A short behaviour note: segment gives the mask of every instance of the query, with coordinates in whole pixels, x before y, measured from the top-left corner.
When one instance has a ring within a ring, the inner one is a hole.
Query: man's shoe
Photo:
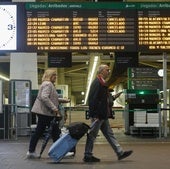
[[[121,155],[118,155],[118,160],[121,160],[131,155],[133,152],[132,150],[128,151],[124,151]]]
[[[37,155],[36,152],[29,152],[28,150],[27,154],[26,154],[28,159],[33,159],[41,157],[39,156],[41,155]]]
[[[100,159],[93,156],[89,157],[85,156],[83,160],[85,162],[100,162]]]

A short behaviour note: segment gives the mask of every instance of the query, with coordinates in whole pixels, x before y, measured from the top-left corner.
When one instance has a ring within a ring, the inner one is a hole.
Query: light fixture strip
[[[87,89],[85,97],[84,104],[88,103],[87,102],[87,100],[89,93],[90,88],[94,75],[97,65],[99,58],[99,56],[95,56],[94,58],[93,65],[89,80],[88,81]]]

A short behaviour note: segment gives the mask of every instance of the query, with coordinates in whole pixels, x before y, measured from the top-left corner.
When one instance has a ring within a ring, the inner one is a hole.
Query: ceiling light
[[[163,77],[163,69],[159,69],[158,72],[158,76]]]
[[[6,81],[7,81],[11,80],[9,78],[2,75],[0,75],[0,79],[2,79]]]
[[[99,61],[99,56],[95,56],[93,61],[92,64],[93,64],[91,72],[89,72],[90,74],[88,76],[87,88],[85,98],[84,104],[86,104],[89,93],[90,88],[93,78],[94,80],[95,73],[98,63],[100,60]]]

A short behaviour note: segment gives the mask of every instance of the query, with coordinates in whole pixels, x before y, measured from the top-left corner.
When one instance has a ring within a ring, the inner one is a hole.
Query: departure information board
[[[166,2],[150,2],[146,3],[118,2],[62,2],[25,2],[21,3],[14,3],[2,4],[5,5],[17,5],[17,24],[15,28],[17,39],[17,50],[11,49],[11,51],[24,52],[29,52],[48,51],[46,52],[65,51],[69,52],[76,51],[107,51],[138,52],[142,51],[146,52],[151,51],[160,52],[164,52],[170,49],[170,3]],[[4,50],[3,46],[0,50]]]
[[[139,51],[158,50],[170,50],[170,14],[169,10],[139,10],[138,13],[138,35]]]
[[[76,9],[72,10],[68,9],[64,10],[59,9],[60,10],[45,10],[35,12],[33,11],[27,11],[27,45],[29,49],[36,50],[51,50],[49,51],[58,50],[74,50],[78,51],[83,50],[106,50],[131,51],[136,49],[135,36],[135,26],[134,11],[118,10],[108,10],[102,9],[98,10],[88,9]],[[128,13],[128,16],[125,15]]]

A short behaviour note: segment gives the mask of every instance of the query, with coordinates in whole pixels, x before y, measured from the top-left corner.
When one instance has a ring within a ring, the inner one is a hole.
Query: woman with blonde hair
[[[56,80],[57,76],[56,70],[54,69],[47,69],[44,73],[42,79],[42,83],[40,86],[37,97],[34,103],[31,111],[36,114],[38,118],[37,125],[35,132],[33,133],[31,137],[29,146],[29,150],[27,153],[27,158],[37,158],[40,156],[36,154],[36,147],[38,142],[40,138],[43,134],[47,126],[48,128],[50,127],[50,123],[53,119],[55,116],[60,117],[61,115],[58,108],[59,104],[59,102],[63,103],[67,103],[71,100],[58,98],[58,94],[57,92],[54,84]],[[54,142],[59,138],[60,134],[60,132],[59,125],[55,125],[55,127],[53,127],[52,134],[51,132],[53,141]]]

